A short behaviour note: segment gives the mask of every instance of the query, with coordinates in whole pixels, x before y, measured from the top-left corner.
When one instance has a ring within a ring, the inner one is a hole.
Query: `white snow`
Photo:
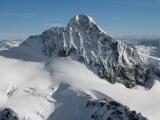
[[[135,46],[135,47],[139,53],[146,54],[147,55],[151,55],[151,52],[156,48],[154,47],[147,46],[141,45],[137,46]]]
[[[38,120],[43,119],[37,113],[37,112],[47,118],[48,116],[54,108],[54,106],[50,100],[50,94],[51,88],[49,87],[51,84],[50,77],[48,73],[44,70],[43,65],[43,64],[36,62],[38,63],[32,62],[26,62],[18,60],[13,59],[9,59],[1,57],[0,58],[0,94],[0,106],[3,107],[7,106],[15,110],[21,118],[25,117],[26,118],[31,118],[34,120]],[[28,88],[33,88],[37,90],[26,92],[27,87]]]
[[[0,50],[7,50],[11,48],[17,47],[23,42],[20,40],[1,40],[0,43]]]
[[[49,71],[53,73],[52,77],[54,77],[54,80],[63,82],[64,83],[68,83],[73,86],[83,91],[93,90],[98,91],[104,94],[105,95],[109,96],[125,105],[129,106],[130,108],[142,113],[145,116],[152,120],[158,120],[160,117],[160,92],[158,92],[160,88],[160,83],[155,77],[155,83],[153,87],[149,90],[139,86],[138,87],[133,89],[129,89],[120,84],[114,84],[114,85],[109,83],[104,80],[102,80],[99,78],[93,73],[87,69],[85,65],[82,64],[72,60],[69,58],[58,58],[58,61],[57,59],[53,60],[49,66],[48,65]]]
[[[73,60],[70,58],[55,58],[50,60],[47,64],[39,62],[27,62],[19,60],[0,57],[0,94],[0,106],[2,107],[7,106],[12,108],[19,114],[21,118],[26,117],[24,118],[29,118],[35,120],[46,119],[54,111],[58,108],[60,108],[56,106],[61,106],[65,105],[51,97],[58,88],[59,84],[68,84],[75,89],[82,91],[87,94],[97,99],[99,95],[93,91],[97,91],[105,95],[103,97],[109,96],[125,105],[129,106],[130,108],[142,113],[145,116],[152,120],[158,120],[160,117],[160,91],[159,93],[160,86],[160,82],[156,79],[154,86],[149,90],[145,89],[142,87],[138,87],[133,89],[129,89],[120,84],[111,84],[106,81],[99,78],[85,66],[85,65]],[[70,101],[71,97],[66,97],[67,101]],[[78,104],[79,101],[71,101],[73,102],[77,102],[72,105]],[[69,108],[65,108],[66,111]],[[73,107],[74,110],[76,106]]]

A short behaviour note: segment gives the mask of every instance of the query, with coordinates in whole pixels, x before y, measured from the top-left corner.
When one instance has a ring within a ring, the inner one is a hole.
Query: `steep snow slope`
[[[92,91],[98,91],[104,94],[105,95],[112,97],[113,99],[118,101],[140,112],[147,117],[152,120],[157,120],[160,118],[159,114],[160,110],[160,92],[158,92],[160,88],[160,82],[156,80],[154,86],[149,90],[146,89],[142,87],[139,87],[131,89],[126,88],[122,85],[117,83],[118,84],[113,85],[97,77],[94,73],[90,71],[82,64],[67,58],[60,58],[62,59],[54,60],[52,61],[51,65],[48,66],[51,73],[53,73],[53,78],[57,78],[57,81],[61,81],[65,83],[69,83],[76,87],[85,91],[91,90],[93,94],[94,92]],[[92,95],[96,97],[94,94]],[[158,78],[153,78],[156,79]]]

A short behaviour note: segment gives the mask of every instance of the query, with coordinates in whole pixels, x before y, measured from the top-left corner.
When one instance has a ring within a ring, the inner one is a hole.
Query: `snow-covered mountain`
[[[147,118],[151,120],[158,120],[160,117],[159,113],[160,111],[160,92],[158,92],[160,85],[159,78],[156,76],[150,73],[150,68],[149,63],[142,58],[135,48],[131,48],[110,36],[98,26],[92,18],[84,14],[80,14],[72,18],[69,22],[66,27],[54,27],[45,31],[40,35],[31,36],[17,47],[11,48],[8,50],[1,50],[0,53],[0,100],[0,120],[11,116],[10,119],[14,118],[13,120],[19,119],[26,120],[107,120],[147,120]],[[153,83],[149,90],[145,88],[146,83],[149,84]],[[151,74],[151,78],[149,80],[150,74]],[[136,112],[131,110],[136,110]]]
[[[121,41],[127,45],[131,47],[135,47],[138,52],[146,54],[152,56],[156,57],[160,57],[160,38],[158,37],[153,38],[155,37],[143,37],[131,36],[127,36],[129,37],[124,37],[120,38],[120,42]]]
[[[149,62],[151,67],[152,67],[152,73],[153,71],[156,75],[160,76],[160,38],[158,37],[138,37],[134,36],[136,37],[129,37],[121,38],[120,40],[125,43],[129,46],[135,48],[138,53]]]
[[[21,42],[22,44],[22,40],[0,40],[0,50],[7,50],[14,47],[18,47],[20,44]]]
[[[160,39],[151,39],[149,40],[144,40],[140,42],[138,43],[140,44],[135,45],[136,49],[145,54],[156,57],[160,57]],[[149,52],[145,53],[144,52],[145,50]]]
[[[28,43],[26,44],[33,44],[28,42],[27,41],[32,41],[32,39],[37,39],[38,41],[42,41],[43,51],[43,53],[47,56],[52,57],[50,56],[55,55],[63,57],[70,56],[74,59],[78,60],[86,64],[88,67],[90,69],[101,77],[113,83],[117,82],[117,81],[122,83],[128,87],[134,87],[136,84],[145,85],[145,83],[149,78],[149,73],[150,71],[147,63],[141,59],[137,52],[133,49],[128,47],[119,41],[115,39],[114,39],[101,29],[95,22],[92,18],[84,14],[80,14],[72,18],[69,22],[66,27],[54,27],[45,31],[40,35],[38,36],[34,36],[30,37],[26,42]],[[35,46],[31,45],[35,48],[37,47]]]

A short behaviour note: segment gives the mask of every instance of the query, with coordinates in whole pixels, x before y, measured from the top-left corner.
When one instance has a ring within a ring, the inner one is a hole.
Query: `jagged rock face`
[[[86,105],[86,109],[90,110],[91,112],[90,111],[90,116],[92,120],[147,120],[147,118],[143,117],[140,113],[136,113],[136,111],[131,111],[128,107],[124,106],[119,103],[118,103],[115,101],[99,100],[90,100]]]
[[[113,83],[117,81],[121,82],[127,86],[128,87],[132,87],[138,84],[144,85],[146,80],[147,80],[149,71],[148,66],[140,57],[135,50],[128,47],[119,41],[114,39],[106,33],[97,25],[96,24],[93,19],[86,15],[82,14],[74,17],[70,20],[67,26],[68,27],[58,27],[52,28],[42,33],[43,49],[44,54],[48,56],[56,55],[61,56],[70,56],[85,63],[90,68],[94,71],[101,77]]]
[[[4,108],[4,109],[0,111],[0,120],[19,120],[19,117],[18,116],[12,109],[8,108]]]
[[[41,37],[42,37],[43,47],[43,51],[45,55],[52,56],[54,54],[58,54],[58,53],[63,46],[63,44],[64,40],[63,42],[64,30],[65,30],[62,26],[62,28],[55,27],[55,28],[50,29],[44,32],[43,33]]]

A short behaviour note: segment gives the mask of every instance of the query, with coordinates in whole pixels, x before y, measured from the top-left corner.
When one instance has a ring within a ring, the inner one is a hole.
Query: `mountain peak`
[[[82,25],[86,25],[84,26],[89,25],[93,25],[94,24],[95,26],[95,22],[92,17],[89,16],[85,14],[77,14],[76,16],[72,17],[68,24],[69,26]]]
[[[107,35],[107,33],[98,26],[93,18],[86,14],[77,14],[76,16],[72,17],[67,25],[68,30],[69,29],[73,29],[71,28],[80,30],[81,28],[81,31],[96,31],[100,33],[103,33]]]
[[[148,64],[141,59],[139,55],[135,50],[128,47],[119,41],[115,39],[114,39],[103,31],[94,21],[91,17],[85,14],[79,14],[75,16],[69,21],[69,22],[66,27],[60,28],[53,28],[42,33],[41,38],[43,45],[41,46],[43,46],[42,50],[44,54],[51,57],[53,55],[57,55],[61,57],[71,56],[72,58],[82,62],[84,63],[92,70],[98,75],[102,78],[107,80],[113,83],[116,82],[120,82],[124,84],[128,87],[133,87],[137,84],[145,85],[145,83],[148,79],[149,75],[149,71]]]
[[[78,22],[82,20],[82,21],[88,23],[86,22],[93,23],[95,24],[95,23],[94,19],[86,14],[78,14],[72,18],[74,19]]]

